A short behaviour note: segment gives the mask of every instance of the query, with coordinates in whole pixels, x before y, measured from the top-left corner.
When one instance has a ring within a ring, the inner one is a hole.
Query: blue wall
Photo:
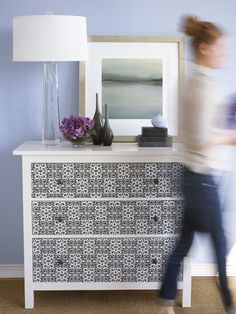
[[[89,35],[176,35],[180,16],[187,13],[193,13],[205,19],[216,21],[235,38],[236,32],[236,0],[206,0],[202,1],[188,0],[177,1],[169,0],[102,0],[98,1],[86,0],[43,0],[39,1],[33,0],[2,0],[0,14],[0,264],[23,264],[22,206],[21,185],[21,158],[12,156],[12,150],[24,141],[31,139],[40,139],[41,135],[42,74],[42,64],[36,63],[12,63],[12,17],[18,15],[44,14],[48,12],[54,12],[55,14],[82,15],[87,17]],[[59,68],[60,87],[62,110],[62,117],[78,110],[78,63],[60,63]],[[232,43],[233,54],[225,71],[228,92],[234,90],[235,84],[236,63],[235,58],[236,44]]]

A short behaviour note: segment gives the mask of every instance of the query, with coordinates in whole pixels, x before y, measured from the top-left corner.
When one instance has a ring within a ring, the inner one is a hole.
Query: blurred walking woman
[[[159,314],[174,314],[173,306],[177,288],[177,280],[181,262],[188,252],[193,242],[194,232],[202,232],[209,233],[214,247],[218,266],[219,276],[223,302],[227,313],[235,313],[233,306],[231,294],[228,287],[226,272],[226,244],[222,221],[219,199],[216,187],[213,178],[213,170],[217,167],[214,153],[212,153],[215,146],[222,144],[235,144],[235,137],[234,133],[218,131],[215,126],[217,115],[218,99],[218,88],[213,76],[214,69],[219,69],[223,64],[225,56],[224,36],[221,30],[211,22],[201,21],[194,17],[190,16],[184,18],[182,26],[185,33],[192,37],[192,46],[195,59],[195,70],[185,87],[184,106],[183,114],[184,142],[186,150],[186,159],[183,183],[183,190],[186,203],[182,228],[180,237],[176,246],[168,261],[161,288],[158,300],[160,305]]]

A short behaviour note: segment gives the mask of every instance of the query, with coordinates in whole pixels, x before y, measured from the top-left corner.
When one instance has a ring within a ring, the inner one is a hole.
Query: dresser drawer
[[[36,282],[141,282],[157,282],[161,281],[166,261],[176,242],[176,238],[108,238],[58,239],[39,239],[35,238],[33,241],[33,281]]]
[[[67,235],[86,234],[90,235],[97,234],[177,234],[181,225],[184,202],[183,200],[138,201],[89,201],[32,201],[32,207],[33,229],[33,235]]]
[[[180,182],[183,171],[182,165],[178,163],[169,163],[165,162],[155,163],[142,163],[137,163],[31,163],[31,170],[32,192],[32,198],[108,198],[119,197],[127,198],[148,197],[177,197],[181,195],[180,186]]]

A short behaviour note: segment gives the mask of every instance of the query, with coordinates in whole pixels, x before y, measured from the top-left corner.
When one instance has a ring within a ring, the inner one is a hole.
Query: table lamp
[[[17,16],[13,18],[13,61],[26,62],[44,62],[44,94],[43,115],[42,142],[45,144],[56,144],[60,143],[60,129],[59,131],[60,119],[59,97],[58,88],[58,78],[57,61],[79,61],[86,60],[88,55],[87,48],[86,18],[79,16],[73,16],[55,15],[51,14],[49,15]]]

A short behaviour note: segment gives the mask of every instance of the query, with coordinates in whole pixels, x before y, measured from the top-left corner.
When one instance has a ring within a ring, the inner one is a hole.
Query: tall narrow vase
[[[43,121],[42,140],[43,144],[48,145],[54,145],[60,143],[60,132],[59,128],[60,122],[59,97],[58,86],[58,75],[57,64],[54,62],[46,62],[44,65],[44,94],[43,117]]]
[[[111,146],[113,139],[113,133],[110,126],[108,118],[108,111],[107,104],[105,104],[105,121],[103,129],[102,136],[103,145],[106,146]]]
[[[95,122],[94,129],[96,132],[96,134],[92,135],[92,140],[93,144],[97,145],[101,145],[102,143],[102,130],[103,124],[102,117],[101,113],[99,109],[98,94],[97,92],[96,95],[96,108],[95,113],[93,119]]]

